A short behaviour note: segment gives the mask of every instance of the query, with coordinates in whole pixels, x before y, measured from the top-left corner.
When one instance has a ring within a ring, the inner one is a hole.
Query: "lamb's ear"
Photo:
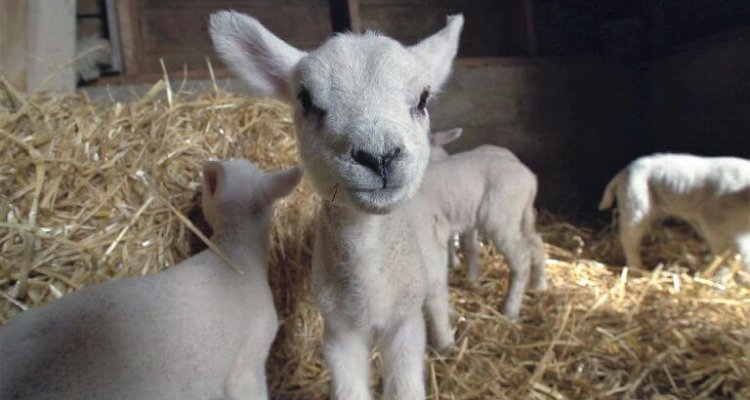
[[[441,147],[449,143],[454,141],[459,138],[462,134],[462,128],[454,128],[449,130],[436,132],[430,136],[430,145],[432,146]]]
[[[265,190],[266,194],[271,201],[287,195],[298,185],[303,175],[302,167],[296,166],[291,168],[271,173],[268,174],[265,183]]]
[[[434,90],[438,90],[442,86],[449,76],[452,68],[452,63],[457,53],[460,35],[464,22],[463,14],[458,14],[447,17],[447,23],[446,27],[415,45],[408,48],[425,61],[431,74],[431,86]]]
[[[248,84],[253,95],[273,97],[285,101],[293,101],[293,96],[288,85],[288,79],[294,67],[305,53],[291,46],[270,32],[254,18],[234,11],[221,11],[210,15],[209,31],[216,51],[224,62],[234,73]]]
[[[225,173],[223,164],[220,162],[211,160],[204,163],[202,172],[203,176],[202,195],[204,201],[208,200],[215,201],[216,195],[222,190],[225,183]]]

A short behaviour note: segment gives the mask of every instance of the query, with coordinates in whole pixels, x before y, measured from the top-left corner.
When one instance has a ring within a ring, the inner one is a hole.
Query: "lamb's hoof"
[[[515,321],[519,320],[520,318],[520,307],[516,307],[510,306],[510,307],[506,305],[503,310],[503,315],[504,315],[509,319]]]
[[[452,337],[451,339],[446,341],[447,342],[436,344],[433,348],[433,349],[437,354],[446,355],[450,354],[454,349],[455,348],[454,343],[455,345],[455,342]]]

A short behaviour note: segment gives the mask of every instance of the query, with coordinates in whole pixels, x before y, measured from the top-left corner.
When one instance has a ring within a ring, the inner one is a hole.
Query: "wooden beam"
[[[124,74],[133,76],[138,74],[139,70],[138,58],[141,45],[139,13],[140,1],[136,0],[129,0],[125,1],[116,1],[117,19],[117,26],[119,31],[119,35],[122,55],[122,63],[124,67]]]
[[[330,0],[330,11],[332,28],[334,32],[346,32],[346,31],[358,33],[362,33],[362,27],[359,9],[359,0]]]

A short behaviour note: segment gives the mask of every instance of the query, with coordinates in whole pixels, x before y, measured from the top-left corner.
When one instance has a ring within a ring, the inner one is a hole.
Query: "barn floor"
[[[427,354],[426,379],[430,399],[611,399],[750,399],[750,291],[733,280],[738,264],[732,255],[711,256],[692,231],[681,225],[657,228],[644,245],[644,260],[651,270],[625,270],[612,228],[595,231],[572,225],[542,211],[538,225],[547,244],[549,291],[527,295],[520,321],[510,321],[498,312],[506,288],[508,272],[501,257],[486,246],[483,256],[484,275],[475,286],[466,281],[464,270],[451,271],[451,299],[456,312],[455,331],[456,347],[446,354]],[[195,93],[174,93],[160,82],[133,100],[112,104],[97,103],[84,96],[24,95],[0,80],[0,225],[0,323],[23,311],[93,283],[157,271],[189,256],[193,225],[185,216],[194,207],[201,162],[211,157],[248,157],[268,170],[296,163],[297,157],[288,111],[278,103],[247,99],[211,89]],[[274,399],[321,399],[327,397],[329,378],[320,354],[321,323],[309,296],[309,266],[312,224],[318,200],[306,183],[277,208],[269,273],[283,323],[269,363],[269,380]]]

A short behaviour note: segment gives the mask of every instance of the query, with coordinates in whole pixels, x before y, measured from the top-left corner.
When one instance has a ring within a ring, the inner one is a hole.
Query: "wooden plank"
[[[281,1],[277,0],[141,0],[143,10],[162,9],[195,9],[199,8],[220,9],[234,9],[254,7],[273,7],[296,6],[320,6],[327,7],[329,0],[285,0]]]
[[[26,87],[27,39],[26,21],[28,10],[28,3],[25,1],[11,0],[0,0],[0,76],[3,76],[17,88],[24,91]]]
[[[462,12],[466,20],[460,43],[459,52],[459,57],[478,57],[516,55],[515,50],[509,44],[510,40],[508,9],[508,4],[497,2],[485,2],[475,7],[465,8],[459,5],[407,5],[403,6],[379,5],[372,6],[362,2],[361,9],[362,23],[365,29],[372,29],[380,31],[406,44],[413,44],[444,27],[446,22],[445,17],[451,14]]]
[[[224,4],[215,4],[214,8],[158,9],[144,9],[141,18],[143,39],[139,61],[140,67],[139,73],[154,73],[162,70],[158,59],[163,57],[168,70],[180,72],[185,64],[191,70],[197,69],[206,70],[205,57],[210,56],[213,60],[214,66],[218,67],[222,64],[214,54],[208,31],[208,16],[216,9],[224,9]],[[269,29],[284,40],[301,49],[314,48],[329,36],[331,31],[329,15],[327,7],[313,7],[304,4],[284,6],[254,6],[237,7],[238,11],[250,14],[257,18]],[[192,28],[186,30],[185,25]]]
[[[174,52],[179,51],[201,51],[212,50],[212,45],[208,33],[208,18],[214,9],[186,9],[172,10],[154,9],[144,11],[141,19],[144,38],[144,51],[149,54]],[[294,46],[305,48],[309,48],[317,45],[329,35],[330,29],[328,10],[317,7],[312,7],[304,6],[258,6],[239,8],[238,11],[251,14],[265,25],[269,30]]]
[[[139,58],[141,54],[141,41],[139,20],[140,0],[124,1],[116,1],[116,6],[120,41],[122,56],[122,61],[124,68],[124,73],[128,75],[137,75],[139,72]]]
[[[105,0],[106,18],[106,26],[112,50],[112,62],[110,70],[119,73],[123,73],[125,69],[123,57],[123,51],[121,35],[121,31],[119,27],[119,22],[117,5],[115,4],[116,0]]]

